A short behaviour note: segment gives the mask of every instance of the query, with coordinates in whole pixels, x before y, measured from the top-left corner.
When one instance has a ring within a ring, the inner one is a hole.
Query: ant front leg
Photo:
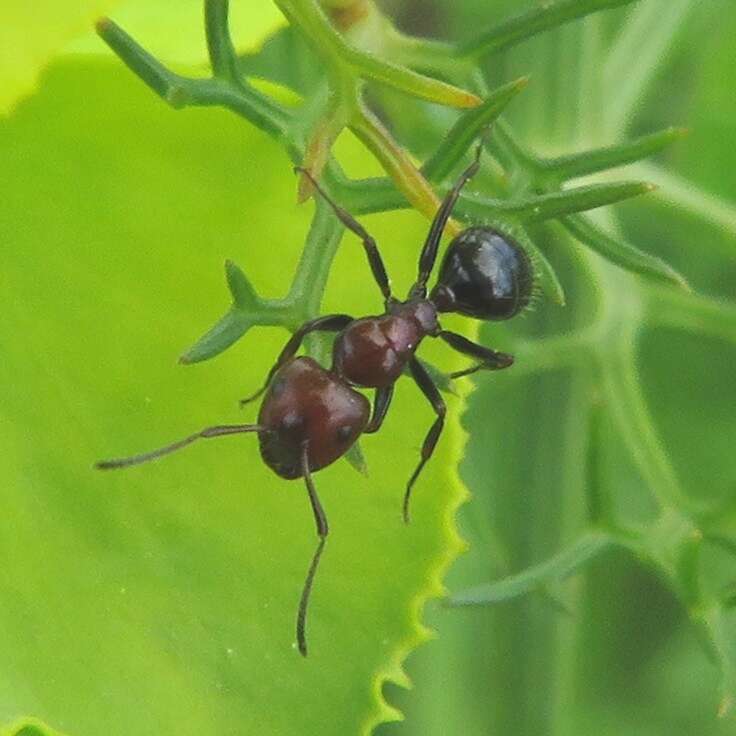
[[[412,376],[422,392],[429,401],[438,416],[428,432],[422,445],[420,462],[408,482],[403,501],[403,517],[405,523],[409,523],[409,504],[412,488],[424,466],[432,455],[444,425],[444,420],[446,412],[446,406],[438,389],[425,369],[416,358],[412,358],[408,365]]]
[[[442,330],[439,335],[446,343],[459,352],[479,359],[481,362],[467,369],[451,373],[450,378],[456,378],[469,375],[481,370],[499,370],[511,366],[515,360],[512,355],[495,351],[475,343],[461,335],[450,331]]]
[[[387,413],[393,395],[394,385],[392,384],[389,386],[377,389],[375,393],[373,412],[372,416],[367,426],[363,431],[364,434],[375,433],[380,429]]]
[[[326,541],[329,530],[327,519],[316,491],[309,466],[308,455],[308,443],[305,442],[302,447],[301,459],[302,471],[315,520],[319,541],[311,561],[303,587],[298,610],[296,630],[298,647],[301,654],[306,657],[307,653],[306,628],[306,618],[309,600],[316,572]]]
[[[354,320],[351,316],[343,314],[335,314],[316,318],[305,323],[295,332],[286,344],[275,363],[270,370],[262,387],[256,393],[239,401],[241,407],[259,398],[267,389],[274,375],[287,361],[293,357],[299,349],[305,337],[312,332],[319,331],[340,331]]]
[[[319,194],[331,207],[342,224],[359,237],[362,241],[373,276],[380,289],[386,304],[390,303],[393,299],[391,294],[389,281],[386,269],[375,241],[355,218],[348,212],[331,199],[307,170],[296,166],[295,171],[304,175],[308,178]]]

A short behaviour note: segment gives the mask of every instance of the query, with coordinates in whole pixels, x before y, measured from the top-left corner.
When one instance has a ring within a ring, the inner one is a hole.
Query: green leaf
[[[242,310],[253,310],[262,304],[254,289],[241,269],[232,261],[228,259],[225,263],[226,278],[228,286],[233,298],[233,305]]]
[[[0,66],[0,115],[8,113],[16,102],[34,90],[38,75],[47,63],[74,37],[84,33],[91,27],[96,17],[110,11],[120,4],[119,0],[78,0],[71,2],[60,0],[45,0],[39,3],[30,3],[23,0],[5,0],[0,7],[0,48],[4,49]]]
[[[589,185],[571,188],[557,192],[531,197],[525,200],[496,203],[497,211],[506,214],[512,214],[527,222],[540,222],[568,214],[586,211],[612,204],[653,191],[654,187],[650,184],[639,182],[622,182]]]
[[[62,736],[60,732],[53,730],[40,721],[30,718],[26,718],[18,721],[6,728],[0,728],[0,736]]]
[[[477,35],[458,49],[459,55],[474,57],[501,51],[535,35],[598,11],[627,5],[636,0],[551,0]]]
[[[161,0],[56,0],[29,3],[18,0],[5,0],[0,7],[0,47],[13,52],[4,54],[0,70],[0,115],[8,113],[18,100],[34,91],[38,75],[48,62],[61,52],[90,53],[104,53],[105,49],[92,32],[94,23],[98,18],[114,11],[116,20],[139,35],[157,56],[171,62],[190,65],[202,64],[206,59],[206,49],[201,28],[202,0],[179,0],[174,4]],[[232,12],[237,48],[242,52],[253,48],[266,34],[284,21],[272,3],[248,3],[234,2]]]
[[[0,241],[11,244],[3,256],[4,315],[0,325],[0,382],[9,387],[0,400],[0,493],[5,513],[1,523],[0,633],[4,713],[37,715],[71,734],[133,734],[153,723],[158,734],[240,732],[282,735],[366,733],[376,722],[397,716],[380,694],[385,681],[407,682],[400,663],[429,634],[418,618],[425,599],[441,592],[441,575],[462,548],[451,518],[465,491],[455,475],[464,439],[458,419],[463,403],[450,397],[446,431],[415,489],[412,525],[401,522],[401,497],[434,414],[421,393],[404,382],[382,431],[362,442],[372,477],[364,479],[339,462],[314,477],[332,529],[314,588],[308,624],[310,657],[304,661],[293,646],[296,607],[316,536],[303,484],[278,478],[261,462],[255,437],[226,438],[193,446],[155,464],[101,474],[91,468],[101,458],[145,450],[215,423],[249,421],[253,416],[237,409],[237,400],[259,385],[283,344],[283,330],[255,330],[214,363],[183,370],[173,363],[178,350],[223,295],[218,265],[228,255],[248,264],[248,276],[261,294],[280,295],[287,288],[310,223],[312,206],[295,207],[292,167],[273,141],[222,110],[173,113],[117,65],[87,59],[53,68],[41,92],[0,127],[0,161],[4,175]],[[325,310],[337,305],[368,314],[381,304],[356,278],[355,253],[343,248],[329,280]],[[371,230],[384,241],[420,243],[424,223],[397,213],[373,219]],[[391,276],[410,284],[415,271],[416,248],[392,250]],[[236,293],[250,294],[234,269],[230,271]],[[84,89],[95,89],[94,104],[78,104]],[[458,369],[462,360],[453,358],[443,369]]]
[[[562,580],[577,572],[584,566],[607,550],[612,546],[612,540],[606,533],[592,532],[580,537],[577,541],[548,560],[509,577],[469,589],[452,595],[447,603],[451,606],[466,606],[489,605],[514,598]]]
[[[481,99],[474,94],[463,89],[417,73],[409,69],[380,60],[369,54],[354,52],[351,56],[352,63],[356,65],[367,78],[425,100],[457,108],[474,108],[482,103]]]
[[[183,364],[190,364],[208,360],[223,352],[244,336],[247,331],[257,323],[259,314],[236,308],[232,308],[189,349],[180,357],[179,362]]]
[[[486,98],[480,106],[461,115],[442,141],[433,155],[422,167],[422,172],[429,180],[438,182],[444,179],[460,161],[468,149],[488,126],[499,116],[509,103],[528,83],[528,78],[522,77],[495,90]]]
[[[367,463],[361,447],[360,442],[356,442],[348,451],[345,455],[345,458],[354,469],[364,476],[368,477],[369,475]]]
[[[673,143],[684,138],[690,132],[685,128],[671,127],[661,131],[619,144],[545,160],[544,166],[562,180],[567,180],[585,176],[635,162],[648,157],[662,150]]]
[[[643,252],[626,242],[611,236],[606,233],[584,217],[571,215],[561,219],[564,227],[579,241],[613,263],[635,273],[640,273],[648,277],[673,284],[687,291],[689,287],[685,278],[660,258]]]
[[[225,265],[227,284],[233,298],[233,304],[229,311],[188,350],[180,357],[180,363],[187,364],[200,362],[211,358],[221,353],[236,342],[254,325],[267,323],[278,324],[273,315],[264,309],[266,304],[258,296],[242,270],[232,260],[226,260]]]

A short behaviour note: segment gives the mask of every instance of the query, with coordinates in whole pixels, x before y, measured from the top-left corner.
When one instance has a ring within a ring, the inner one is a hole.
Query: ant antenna
[[[176,451],[190,444],[199,439],[242,433],[268,431],[266,427],[259,425],[220,425],[206,428],[197,433],[153,451],[125,458],[107,460],[96,463],[95,467],[101,470],[116,469],[141,464]]]

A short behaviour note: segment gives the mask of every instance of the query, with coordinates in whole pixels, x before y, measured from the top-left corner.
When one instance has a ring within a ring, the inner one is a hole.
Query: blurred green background
[[[0,123],[1,211],[0,427],[3,518],[0,524],[0,723],[34,715],[72,736],[92,734],[351,734],[374,719],[397,715],[375,701],[378,676],[404,680],[398,660],[426,636],[416,622],[415,596],[437,591],[437,571],[458,546],[446,518],[464,492],[454,478],[463,432],[453,424],[418,494],[414,525],[407,531],[398,520],[399,490],[432,413],[406,383],[381,435],[364,442],[371,473],[367,481],[342,462],[318,477],[334,531],[316,589],[311,623],[315,655],[303,663],[291,649],[294,607],[314,537],[304,498],[261,467],[253,443],[224,441],[125,476],[95,477],[89,466],[102,456],[146,449],[208,423],[241,419],[234,402],[258,384],[286,334],[261,328],[212,364],[176,369],[174,360],[217,316],[227,300],[220,269],[224,257],[235,258],[265,297],[283,294],[309,227],[312,206],[296,207],[289,161],[277,145],[223,111],[170,111],[113,59],[78,55],[61,59],[42,78],[38,93]],[[439,636],[410,654],[406,668],[414,689],[384,685],[386,699],[405,713],[406,721],[378,726],[379,736],[580,736],[591,733],[641,736],[736,734],[735,716],[716,717],[723,698],[717,661],[662,576],[629,553],[614,551],[554,589],[486,608],[450,609],[430,601],[423,617]],[[675,125],[692,128],[688,139],[620,176],[655,181],[661,192],[597,215],[603,225],[674,265],[701,294],[736,302],[736,95],[736,7],[731,0],[641,0],[637,7],[608,11],[548,33],[486,62],[491,86],[531,73],[532,83],[510,109],[509,118],[521,141],[539,154],[558,155]],[[647,482],[608,415],[593,427],[589,408],[601,399],[596,375],[572,357],[570,366],[532,375],[520,370],[478,377],[461,420],[469,439],[459,471],[473,498],[459,510],[460,531],[470,546],[444,582],[451,593],[519,571],[564,549],[583,528],[590,481],[613,498],[618,516],[636,523],[654,514]],[[640,385],[672,467],[687,496],[717,506],[721,536],[736,547],[736,377],[736,341],[696,336],[689,330],[645,324],[637,349]],[[537,234],[569,293],[566,309],[539,298],[534,309],[510,325],[482,328],[481,341],[500,350],[586,325],[597,296],[571,249],[547,229]],[[384,0],[380,6],[408,33],[460,40],[533,4],[500,0]],[[382,245],[394,280],[406,285],[427,223],[413,211],[365,218]],[[422,131],[450,125],[454,114],[376,90],[372,100],[421,158],[434,144]],[[345,238],[326,293],[324,310],[372,311],[378,303],[370,282],[353,276],[364,264],[353,238]],[[711,544],[702,553],[699,570],[710,592],[735,584],[733,557]],[[130,29],[163,46],[194,35],[189,21],[164,39],[159,20],[130,15]],[[340,140],[337,152],[350,175],[378,174],[376,164],[352,139]],[[642,20],[622,59],[607,55],[636,11]],[[736,626],[731,619],[720,661],[736,673]],[[283,77],[298,76],[290,57],[275,62]],[[247,36],[249,15],[243,12],[234,32]],[[588,105],[580,91],[593,88],[600,104]],[[99,54],[102,48],[86,41],[76,48]],[[623,115],[631,88],[641,94]],[[257,13],[259,34],[271,23]]]

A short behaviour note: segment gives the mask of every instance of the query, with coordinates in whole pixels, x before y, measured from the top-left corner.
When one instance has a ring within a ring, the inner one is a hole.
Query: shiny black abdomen
[[[511,318],[529,304],[533,286],[533,268],[528,256],[518,244],[506,235],[490,227],[472,227],[462,232],[451,243],[443,259],[438,281],[430,297],[440,312],[456,312],[479,319],[488,320],[503,320]]]

